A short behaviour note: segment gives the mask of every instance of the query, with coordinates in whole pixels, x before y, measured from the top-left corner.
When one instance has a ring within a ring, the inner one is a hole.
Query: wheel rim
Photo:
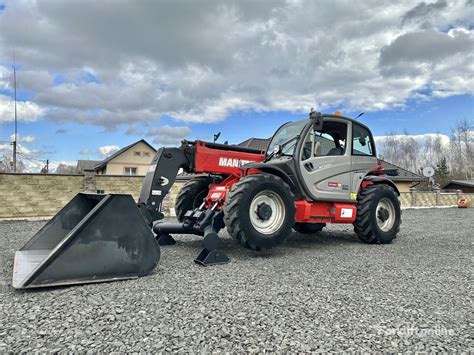
[[[384,232],[390,231],[393,227],[395,223],[396,217],[395,209],[394,205],[392,201],[386,198],[382,198],[379,202],[377,206],[376,212],[377,224],[380,229]]]
[[[285,216],[285,207],[282,198],[274,192],[267,190],[258,193],[253,199],[250,205],[250,220],[253,227],[260,233],[265,235],[269,235],[274,233],[280,229],[284,222]]]

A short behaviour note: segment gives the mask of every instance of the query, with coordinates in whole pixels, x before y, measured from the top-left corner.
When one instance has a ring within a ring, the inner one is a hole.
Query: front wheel
[[[206,176],[204,177],[200,177],[194,178],[186,182],[181,189],[176,198],[175,204],[175,208],[176,216],[179,222],[183,222],[185,213],[190,210],[194,210],[202,204],[203,200],[207,195],[209,190],[209,186],[212,182],[212,178]]]
[[[366,243],[373,243],[386,244],[391,243],[396,236],[400,229],[401,219],[401,214],[400,203],[397,195],[391,186],[383,184],[373,185],[364,188],[359,194],[357,204],[357,210],[356,219],[354,223],[354,232],[358,235],[359,239]]]
[[[259,251],[269,249],[282,243],[290,233],[295,221],[295,212],[294,197],[288,185],[279,177],[269,174],[255,174],[244,177],[234,185],[227,196],[224,208],[224,220],[230,235],[246,248]]]

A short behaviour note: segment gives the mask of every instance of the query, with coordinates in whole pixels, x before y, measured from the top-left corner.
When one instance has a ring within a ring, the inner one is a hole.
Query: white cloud
[[[104,157],[107,157],[117,151],[120,148],[116,145],[105,145],[107,146],[103,146],[98,149],[99,153]]]
[[[187,127],[173,127],[166,125],[161,127],[155,128],[150,128],[145,135],[154,137],[152,141],[156,144],[169,145],[173,145],[180,144],[181,140],[185,138],[191,134],[191,130]]]
[[[12,87],[11,82],[11,72],[7,67],[0,65],[0,89],[8,89]]]
[[[21,144],[17,144],[17,151],[19,156],[22,156],[31,159],[36,159],[40,153],[39,151],[35,149],[29,148]],[[3,143],[5,144],[0,144],[0,153],[4,154],[5,155],[12,155],[12,145],[9,143]]]
[[[138,4],[118,0],[112,9],[94,0],[58,1],[9,0],[2,14],[2,31],[0,35],[0,62],[9,63],[11,55],[10,48],[17,48],[19,87],[37,92],[33,102],[44,110],[47,118],[60,122],[70,121],[95,124],[111,128],[120,125],[156,123],[162,115],[168,115],[185,122],[213,122],[225,119],[231,112],[239,110],[307,112],[311,107],[321,111],[336,106],[344,111],[368,111],[403,107],[408,99],[419,98],[418,91],[431,92],[425,98],[473,93],[474,61],[472,47],[474,30],[470,27],[473,2],[457,1],[409,2],[336,0],[332,2],[302,1],[244,1],[166,2],[146,1]],[[11,89],[10,70],[0,66],[0,87]],[[64,83],[55,86],[52,73],[60,74]],[[85,72],[97,80],[84,80]]]
[[[33,102],[29,101],[17,101],[17,114],[18,120],[27,121],[35,121],[41,117],[44,113],[44,109],[37,104]],[[14,121],[14,101],[8,96],[0,94],[0,123]]]
[[[79,153],[81,155],[91,155],[93,152],[88,148],[84,148],[80,150]]]
[[[20,135],[18,133],[17,138],[17,142],[27,143],[25,144],[33,143],[36,139],[36,137],[35,136],[27,135],[26,136]],[[15,137],[14,138],[14,134],[13,133],[10,137],[10,140],[13,141]]]
[[[17,153],[18,167],[24,167],[23,172],[39,172],[41,168],[45,165],[44,161],[40,159],[40,153],[38,150],[32,149],[18,143],[17,148]],[[12,148],[11,144],[8,143],[4,144],[0,144],[0,159],[6,158],[8,161],[12,161]]]
[[[0,153],[7,155],[11,155],[12,153],[12,148],[11,144],[7,143],[0,143]]]

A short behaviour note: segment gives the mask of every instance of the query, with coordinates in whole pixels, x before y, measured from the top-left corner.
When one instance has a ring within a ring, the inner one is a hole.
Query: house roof
[[[101,161],[91,160],[78,160],[77,163],[76,168],[76,172],[80,174],[83,173],[84,170],[94,170],[94,167],[100,163],[101,163]]]
[[[400,167],[396,165],[390,163],[383,160],[380,160],[384,169],[397,169],[398,173],[398,176],[390,176],[390,179],[396,182],[398,181],[413,182],[420,182],[428,180],[424,176]],[[271,138],[266,139],[260,138],[256,138],[252,137],[238,144],[240,146],[258,149],[262,150],[266,150],[271,139]]]
[[[135,142],[117,151],[102,161],[93,168],[95,171],[105,168],[108,163],[109,162],[126,151],[130,149],[134,146],[140,143],[143,143],[150,147],[156,153],[156,149],[152,146],[146,141],[146,140],[142,139],[140,140]]]
[[[243,147],[256,149],[261,150],[266,150],[271,139],[271,138],[266,139],[260,138],[254,138],[252,137],[236,145]]]
[[[55,174],[75,174],[76,172],[76,167],[62,163],[61,163],[56,167],[55,172]]]
[[[462,186],[470,187],[474,187],[474,180],[451,180],[442,188],[445,188],[450,185],[453,184],[454,184]]]

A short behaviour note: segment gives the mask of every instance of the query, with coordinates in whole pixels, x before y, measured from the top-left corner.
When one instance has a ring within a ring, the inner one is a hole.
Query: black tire
[[[360,192],[357,201],[357,206],[356,219],[354,223],[354,231],[362,242],[373,244],[387,244],[392,242],[396,237],[400,229],[401,219],[401,214],[400,203],[397,195],[393,188],[386,184],[378,184],[366,187]],[[377,208],[382,200],[390,201],[394,211],[390,212],[391,208],[382,208],[377,214]],[[393,225],[388,224],[385,231],[377,224],[379,219],[382,223],[393,215]],[[381,215],[383,213],[386,215]]]
[[[181,189],[176,198],[175,205],[175,210],[177,219],[181,222],[184,220],[184,216],[187,211],[192,210],[200,206],[204,199],[207,195],[209,188],[209,184],[213,183],[211,178],[206,176],[192,179],[186,182]]]
[[[297,222],[293,227],[294,230],[299,233],[304,234],[315,234],[322,231],[323,229],[326,225],[325,223],[305,223]]]
[[[246,248],[257,251],[270,249],[282,243],[290,233],[295,221],[295,212],[294,197],[288,185],[280,178],[274,175],[268,174],[255,174],[244,177],[234,185],[228,194],[226,200],[224,207],[224,221],[230,235]],[[277,201],[278,208],[274,212],[270,205],[263,202],[257,206],[260,211],[262,205],[262,212],[258,212],[258,216],[250,216],[251,212],[257,214],[257,212],[251,210],[252,202],[256,203],[261,196],[269,196]],[[257,229],[252,222],[256,220],[263,221],[257,223],[263,223],[268,220],[272,220],[271,213],[275,213],[274,221],[275,225],[271,227],[268,233],[263,233]],[[282,219],[277,218],[278,214],[284,215]],[[270,206],[270,212],[263,210]]]

